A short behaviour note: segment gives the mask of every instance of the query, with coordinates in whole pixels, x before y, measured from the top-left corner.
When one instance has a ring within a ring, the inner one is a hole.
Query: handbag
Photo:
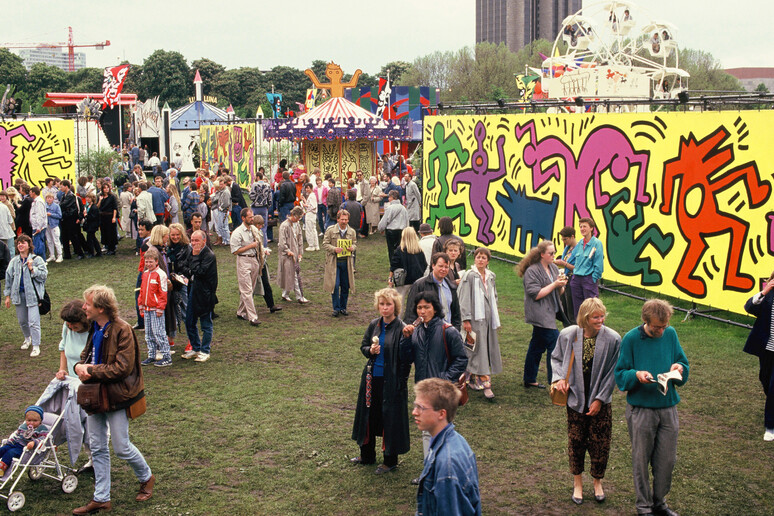
[[[146,403],[146,399],[143,391],[142,397],[134,402],[126,409],[127,415],[130,419],[135,419],[139,417],[145,413],[147,408]]]
[[[37,303],[38,301],[39,313],[41,315],[45,315],[49,313],[51,309],[51,301],[49,296],[44,286],[44,293],[42,299],[39,295],[35,283],[34,279],[30,276],[32,285],[36,295]]]
[[[402,268],[396,268],[393,273],[393,282],[394,286],[399,287],[405,285],[406,277],[406,270]]]
[[[562,380],[557,380],[559,381],[554,382],[549,385],[549,395],[551,399],[553,404],[559,406],[566,406],[568,398],[568,394],[569,390],[566,392],[561,392],[556,388],[556,384]],[[571,373],[574,360],[574,348],[571,352],[571,356],[568,369],[567,375],[564,381],[568,381]]]
[[[83,383],[78,387],[77,396],[77,402],[84,410],[88,415],[107,412],[109,409],[109,402],[107,388],[106,384],[99,382],[93,382],[91,383]],[[84,363],[88,363],[92,357],[93,348],[91,349]]]
[[[468,399],[467,384],[465,380],[465,373],[455,382],[453,382],[456,387],[460,391],[461,395],[459,402],[459,406],[463,406],[467,403]],[[450,355],[446,338],[446,329],[452,325],[445,323],[443,326],[442,335],[443,337],[444,347],[447,357],[447,362],[451,363]]]

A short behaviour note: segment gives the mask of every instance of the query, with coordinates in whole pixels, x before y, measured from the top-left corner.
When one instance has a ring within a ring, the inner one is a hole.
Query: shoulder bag
[[[463,406],[467,403],[468,399],[467,385],[465,379],[464,373],[454,384],[460,392],[461,396],[459,402],[459,406]],[[442,332],[444,347],[446,354],[448,363],[451,363],[450,353],[448,348],[448,344],[446,340],[446,329],[452,325],[444,323]]]
[[[98,382],[82,383],[79,387],[77,393],[77,402],[84,410],[88,415],[107,412],[109,409],[109,403],[106,383]],[[92,348],[84,363],[88,363],[91,359],[93,348]]]
[[[44,293],[42,299],[39,295],[35,284],[35,280],[30,276],[31,281],[36,297],[38,303],[39,311],[39,315],[44,315],[49,313],[51,309],[51,301],[49,296],[44,286]]]
[[[556,385],[559,381],[554,382],[549,385],[549,395],[551,399],[553,404],[559,406],[566,406],[568,398],[569,388],[567,392],[562,392],[557,389]],[[574,348],[571,352],[571,356],[567,373],[565,380],[569,383],[569,377],[572,371],[573,364],[574,360]]]

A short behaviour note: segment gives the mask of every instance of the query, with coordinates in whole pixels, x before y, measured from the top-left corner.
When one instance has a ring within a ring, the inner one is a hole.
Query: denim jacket
[[[450,423],[432,439],[429,452],[425,459],[417,496],[417,516],[442,515],[482,515],[478,480],[478,473],[475,455],[464,438],[454,430],[454,425]]]
[[[26,263],[22,263],[18,253],[11,260],[7,268],[5,278],[6,281],[3,294],[5,296],[10,296],[11,303],[15,305],[23,305],[29,307],[33,307],[38,305],[35,289],[38,295],[42,300],[45,290],[45,283],[48,272],[46,262],[41,256],[30,253],[29,257],[33,257],[33,270],[29,271]],[[23,300],[20,295],[19,286],[21,281],[23,281],[25,298]]]

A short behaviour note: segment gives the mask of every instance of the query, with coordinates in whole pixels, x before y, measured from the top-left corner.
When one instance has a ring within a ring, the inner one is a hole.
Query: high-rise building
[[[26,69],[30,70],[35,63],[42,63],[60,68],[65,71],[68,71],[68,53],[61,50],[53,48],[28,48],[26,49],[17,49],[17,54],[23,59],[23,63]],[[86,67],[86,58],[85,53],[79,52],[74,53],[74,69],[78,70]]]
[[[553,41],[562,28],[561,23],[564,18],[576,12],[581,8],[582,0],[476,0],[476,42],[505,43],[512,52],[516,52],[533,41],[541,38]]]

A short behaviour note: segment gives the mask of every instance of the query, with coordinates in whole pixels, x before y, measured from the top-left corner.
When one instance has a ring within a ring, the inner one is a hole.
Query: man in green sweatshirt
[[[643,324],[629,331],[623,338],[618,362],[615,371],[615,380],[620,390],[627,391],[627,401],[626,416],[632,449],[633,478],[636,495],[636,508],[639,515],[650,515],[678,516],[666,503],[665,498],[670,489],[672,474],[676,460],[677,442],[679,422],[676,406],[681,399],[674,387],[683,385],[688,379],[689,365],[674,329],[668,324],[674,310],[666,301],[652,299],[645,302],[642,309]],[[660,392],[656,379],[659,374],[677,370],[683,379],[670,380],[666,394]],[[649,464],[653,472],[653,485],[652,490],[649,479]]]

